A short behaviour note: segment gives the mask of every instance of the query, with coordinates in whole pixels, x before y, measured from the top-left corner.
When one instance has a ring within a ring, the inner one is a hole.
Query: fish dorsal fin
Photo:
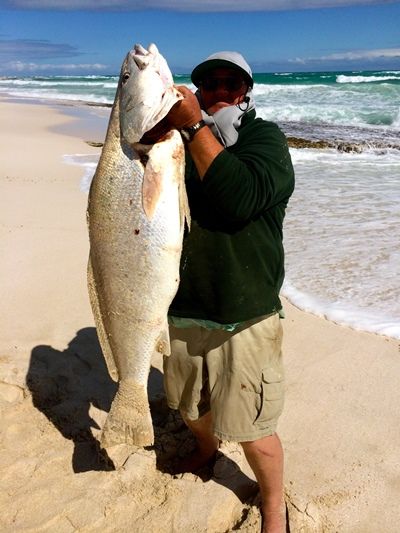
[[[149,159],[146,164],[143,178],[142,197],[144,212],[149,220],[153,217],[162,189],[162,176],[160,168],[156,165],[152,165],[151,159]]]

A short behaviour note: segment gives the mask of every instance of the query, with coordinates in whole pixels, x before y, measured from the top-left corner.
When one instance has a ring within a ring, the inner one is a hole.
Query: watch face
[[[181,132],[182,137],[187,141],[189,141],[191,139],[191,135],[190,135],[189,131],[185,130],[187,129],[182,129]]]

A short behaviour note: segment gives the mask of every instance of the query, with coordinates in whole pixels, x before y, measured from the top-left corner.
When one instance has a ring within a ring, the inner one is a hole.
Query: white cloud
[[[351,61],[356,60],[366,60],[385,59],[400,58],[400,48],[394,48],[392,49],[380,49],[364,51],[353,51],[342,53],[336,53],[321,57],[320,59],[325,61],[334,60],[334,61],[341,60],[347,60]]]
[[[84,72],[93,71],[103,71],[108,68],[107,65],[98,63],[90,64],[89,63],[75,64],[70,63],[66,64],[58,64],[42,63],[40,64],[32,62],[10,61],[0,65],[0,71],[9,72],[28,72],[32,73],[37,72],[51,71],[64,72],[76,72],[80,71]]]
[[[365,62],[379,60],[387,60],[400,59],[400,48],[388,48],[390,49],[359,50],[335,53],[317,57],[299,58],[290,59],[289,62],[302,65],[321,63],[327,63],[364,61]]]
[[[70,72],[94,72],[103,71],[109,68],[108,66],[100,63],[77,62],[61,63],[57,63],[57,60],[64,61],[72,61],[85,55],[76,48],[68,44],[60,43],[55,43],[45,40],[21,39],[10,40],[0,39],[0,72],[5,73],[32,73],[55,72],[59,73]],[[19,60],[21,56],[23,61]]]
[[[279,11],[352,6],[361,5],[384,4],[395,3],[397,0],[200,0],[83,0],[3,0],[3,7],[11,9],[27,9],[38,10],[43,9],[66,10],[129,11],[160,9],[185,12],[254,11]]]
[[[49,58],[54,57],[61,57],[65,58],[70,57],[74,57],[82,53],[75,47],[68,44],[52,43],[48,40],[20,39],[10,40],[0,39],[0,57],[5,58],[9,57],[11,58],[19,55],[27,59]]]

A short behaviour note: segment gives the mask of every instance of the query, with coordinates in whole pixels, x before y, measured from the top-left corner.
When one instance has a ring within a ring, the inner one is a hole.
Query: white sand
[[[71,120],[52,107],[0,101],[0,237],[1,241],[0,358],[0,531],[5,532],[192,532],[257,531],[258,515],[252,496],[255,484],[236,466],[248,470],[235,446],[225,445],[226,458],[218,460],[213,478],[206,482],[190,474],[177,478],[161,471],[154,450],[137,450],[119,470],[109,470],[98,454],[96,439],[116,388],[106,372],[97,342],[86,287],[86,266],[88,247],[85,213],[87,197],[79,189],[81,168],[63,163],[62,154],[97,153],[79,138],[48,131],[50,127]],[[287,402],[279,428],[286,454],[286,490],[291,532],[398,533],[400,488],[399,443],[400,407],[398,382],[400,374],[399,344],[395,340],[351,330],[300,311],[286,303],[285,348],[287,367]],[[156,431],[158,438],[157,454],[171,455],[190,441],[179,420],[166,410],[162,400],[162,378],[156,358],[151,380]]]

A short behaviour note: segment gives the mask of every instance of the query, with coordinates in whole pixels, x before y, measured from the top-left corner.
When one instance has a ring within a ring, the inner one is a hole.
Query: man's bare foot
[[[180,461],[179,462],[174,469],[175,474],[191,472],[189,473],[195,473],[201,469],[208,466],[212,466],[216,459],[216,455],[218,450],[217,448],[211,450],[201,451],[198,446],[194,451]]]
[[[193,473],[210,464],[215,460],[216,453],[219,447],[219,439],[213,434],[211,413],[209,412],[196,420],[191,420],[187,418],[181,413],[184,421],[195,437],[197,444],[195,450],[181,461],[177,466],[176,473],[180,473],[189,472]]]
[[[262,512],[262,524],[261,533],[286,533],[286,507],[284,506],[279,509],[280,510],[266,511]]]

